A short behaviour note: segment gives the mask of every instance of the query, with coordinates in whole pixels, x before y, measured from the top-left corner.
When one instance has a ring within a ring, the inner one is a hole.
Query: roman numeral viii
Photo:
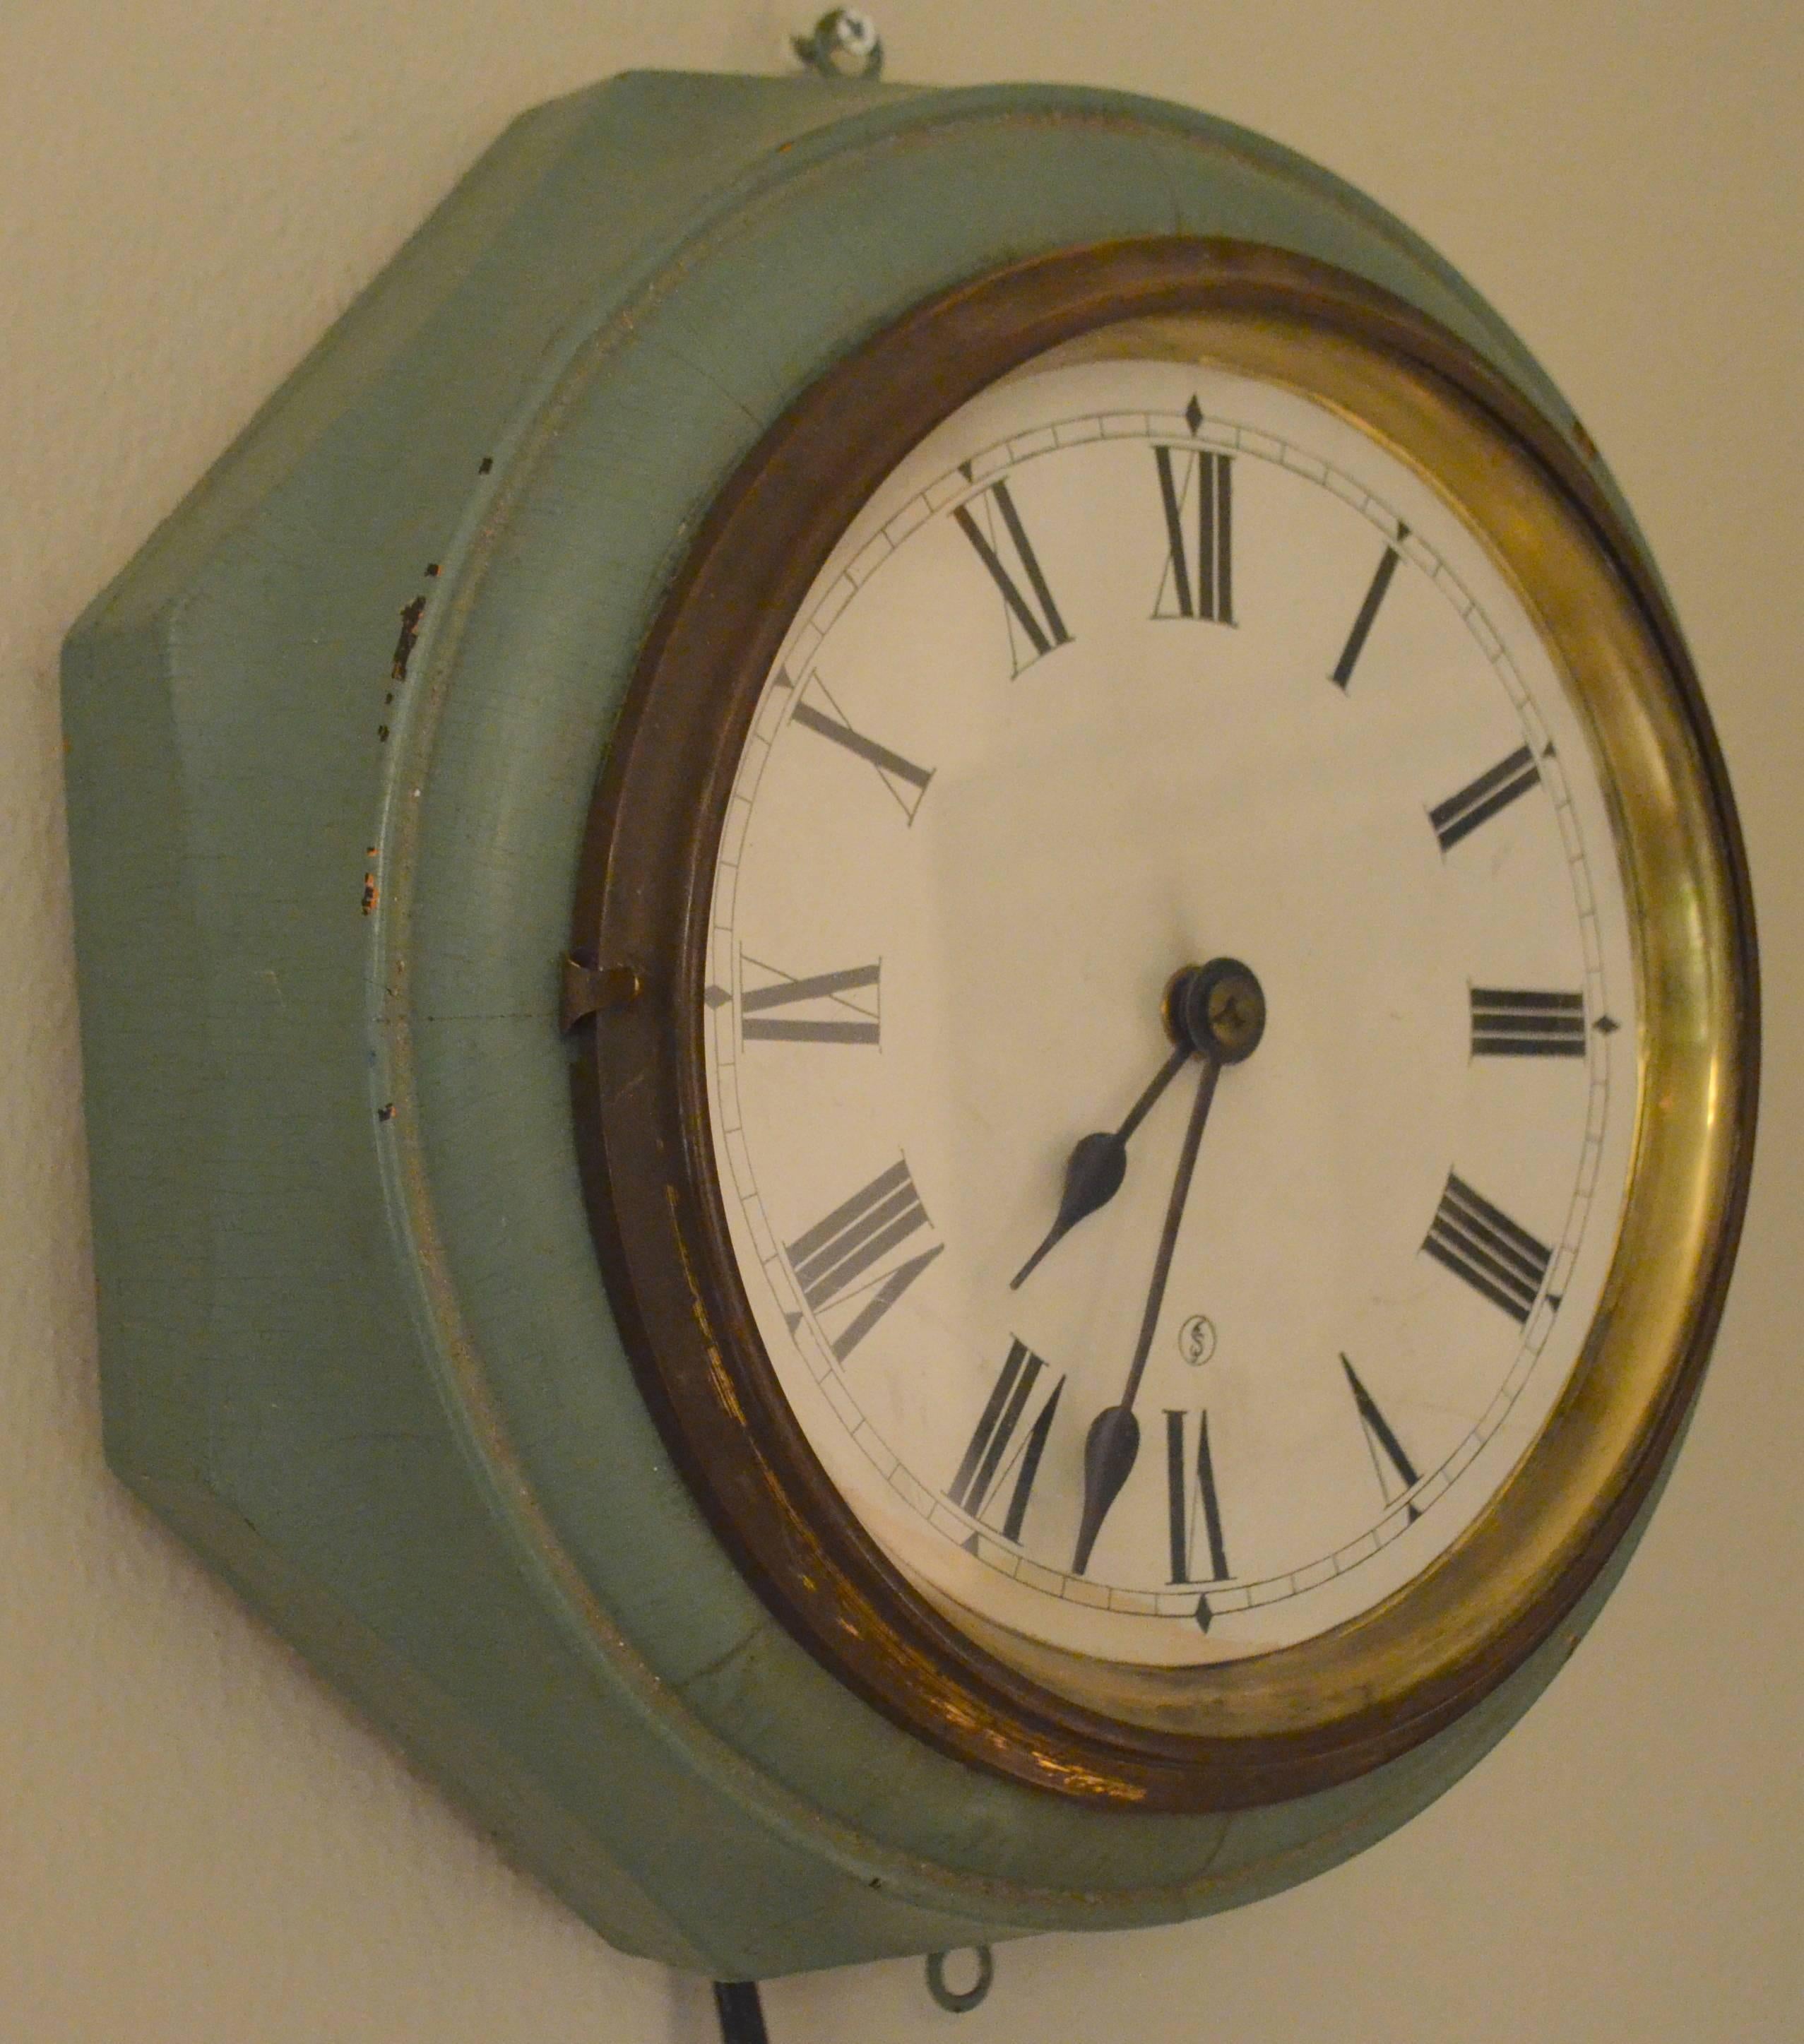
[[[1525,991],[1474,987],[1471,990],[1472,1055],[1583,1057],[1587,1054],[1583,995],[1578,993]]]
[[[1201,620],[1233,625],[1232,457],[1210,451],[1157,445],[1153,448],[1167,535],[1167,559],[1155,604],[1155,618]]]
[[[1552,1262],[1552,1251],[1450,1172],[1440,1205],[1423,1246],[1424,1251],[1519,1323],[1527,1322]]]
[[[1000,480],[954,509],[953,517],[998,589],[1006,609],[1014,673],[1017,675],[1036,660],[1071,640],[1006,481]]]
[[[786,1247],[786,1254],[806,1303],[817,1314],[855,1304],[854,1315],[830,1344],[837,1360],[844,1361],[940,1252],[943,1244],[935,1243],[902,1263],[885,1267],[891,1252],[929,1224],[904,1160],[899,1160]]]

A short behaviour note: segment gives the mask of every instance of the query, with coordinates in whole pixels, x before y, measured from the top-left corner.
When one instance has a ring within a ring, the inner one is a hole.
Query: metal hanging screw
[[[880,76],[883,61],[883,46],[872,17],[860,10],[836,7],[821,17],[809,35],[792,36],[790,47],[800,63],[829,78],[875,79]]]
[[[928,1954],[925,1962],[926,1979],[929,1993],[940,2008],[952,2014],[963,2014],[977,2007],[987,1996],[994,1977],[994,1963],[990,1947],[986,1943],[972,1947],[977,1962],[975,1976],[971,1986],[963,1990],[953,1990],[946,1980],[945,1963],[950,1954],[943,1952]]]

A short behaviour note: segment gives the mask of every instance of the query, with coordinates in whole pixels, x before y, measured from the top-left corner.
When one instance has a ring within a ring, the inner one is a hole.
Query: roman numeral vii
[[[1008,1478],[1014,1477],[1002,1530],[1005,1538],[1017,1541],[1065,1380],[1061,1376],[1046,1394],[1044,1360],[1015,1339],[948,1492],[952,1501],[977,1519]],[[1037,1394],[1044,1399],[1024,1435],[1023,1424]]]

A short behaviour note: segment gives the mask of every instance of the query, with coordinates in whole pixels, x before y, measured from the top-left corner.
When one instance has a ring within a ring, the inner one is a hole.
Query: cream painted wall
[[[914,1962],[779,1984],[767,1992],[774,2044],[1230,2036],[1239,2044],[1776,2044],[1804,2035],[1804,1308],[1796,1218],[1803,1208],[1804,640],[1803,9],[1796,0],[1268,0],[1253,8],[1160,0],[879,0],[895,75],[948,82],[1039,75],[1152,90],[1209,106],[1314,155],[1405,215],[1491,295],[1565,386],[1637,505],[1694,644],[1744,807],[1765,940],[1770,1044],[1764,1138],[1742,1267],[1701,1414],[1665,1504],[1621,1593],[1553,1692],[1476,1774],[1399,1837],[1310,1887],[1227,1918],[1159,1933],[1005,1947],[991,2000],[956,2027],[928,2003]],[[60,636],[333,317],[514,111],[604,73],[644,64],[766,70],[806,10],[742,0],[12,0],[0,13],[0,2044],[702,2043],[711,2032],[704,1990],[613,1953],[507,1867],[112,1484],[100,1463],[55,670]]]

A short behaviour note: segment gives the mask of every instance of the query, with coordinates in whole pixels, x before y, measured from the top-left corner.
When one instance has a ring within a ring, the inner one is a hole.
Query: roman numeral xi
[[[1034,661],[1070,641],[1070,636],[1006,480],[1000,480],[956,508],[952,516],[1002,597],[1008,624],[1013,670],[1017,675]],[[970,464],[962,464],[963,472],[970,478]]]
[[[786,1247],[786,1254],[808,1307],[818,1315],[855,1304],[856,1310],[830,1343],[836,1358],[843,1363],[940,1253],[943,1245],[936,1243],[898,1264],[885,1266],[891,1252],[929,1224],[904,1159],[898,1161]]]

